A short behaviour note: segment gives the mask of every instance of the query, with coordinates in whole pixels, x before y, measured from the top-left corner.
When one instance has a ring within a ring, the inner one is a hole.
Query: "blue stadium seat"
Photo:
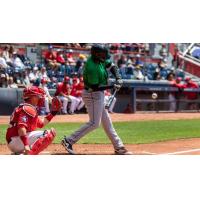
[[[164,69],[160,71],[160,76],[164,78],[165,79],[166,79],[168,74],[167,70]]]

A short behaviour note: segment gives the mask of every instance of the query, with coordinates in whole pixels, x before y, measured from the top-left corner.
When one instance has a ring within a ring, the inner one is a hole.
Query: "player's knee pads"
[[[50,129],[52,130],[47,130],[44,132],[44,136],[37,139],[33,145],[32,144],[31,150],[29,154],[32,155],[36,155],[38,154],[48,147],[52,142],[56,135],[56,133],[54,129]]]

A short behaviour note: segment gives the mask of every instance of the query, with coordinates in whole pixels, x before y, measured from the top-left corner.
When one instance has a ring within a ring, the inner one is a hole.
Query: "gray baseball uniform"
[[[87,109],[89,116],[89,122],[84,125],[78,130],[74,132],[71,136],[67,137],[67,140],[72,144],[76,143],[77,141],[88,133],[99,127],[102,121],[102,123],[103,127],[107,135],[111,141],[115,149],[117,149],[124,146],[121,140],[117,134],[114,128],[111,120],[107,110],[105,109],[104,100],[104,92],[102,91],[93,92],[89,92],[86,90],[84,90],[83,95],[83,99],[87,108]]]

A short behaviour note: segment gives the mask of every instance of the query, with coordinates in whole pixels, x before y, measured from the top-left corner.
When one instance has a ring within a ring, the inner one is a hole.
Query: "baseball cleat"
[[[133,155],[133,153],[129,151],[124,147],[119,147],[121,148],[115,149],[115,154],[118,155]]]
[[[62,144],[68,153],[72,155],[75,155],[75,151],[74,153],[72,146],[68,141],[66,138],[64,138],[61,143],[62,143]]]

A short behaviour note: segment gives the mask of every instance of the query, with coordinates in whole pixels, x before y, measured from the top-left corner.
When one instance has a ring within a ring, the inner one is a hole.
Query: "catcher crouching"
[[[11,116],[10,121],[9,127],[6,134],[7,145],[10,150],[15,154],[36,155],[40,153],[50,145],[54,139],[56,135],[56,133],[54,129],[42,131],[34,131],[38,128],[42,128],[48,124],[61,108],[61,103],[55,96],[52,100],[52,106],[51,111],[48,115],[43,118],[39,118],[36,107],[44,101],[45,93],[46,92],[42,89],[34,86],[30,86],[32,87],[25,88],[23,92],[23,96],[24,102],[17,107],[16,107]]]

